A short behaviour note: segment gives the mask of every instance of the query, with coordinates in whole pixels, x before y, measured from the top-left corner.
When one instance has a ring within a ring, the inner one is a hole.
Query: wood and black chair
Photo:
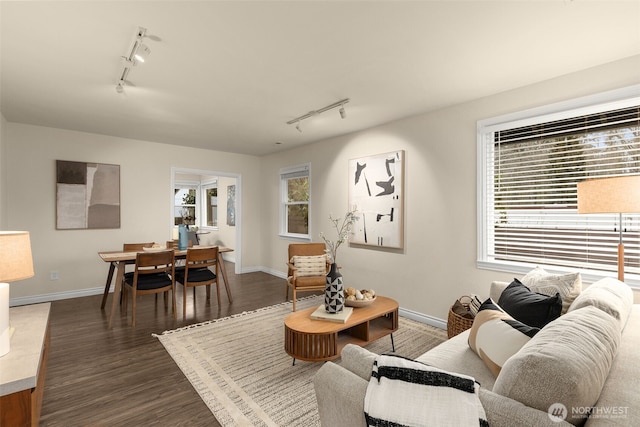
[[[174,258],[174,254],[173,250],[157,251],[141,252],[137,253],[135,264],[135,270],[129,273],[125,273],[123,284],[123,288],[130,289],[132,296],[132,326],[136,325],[136,301],[138,295],[155,294],[164,293],[164,303],[166,309],[168,306],[168,293],[171,292],[173,317],[176,318],[176,308]],[[125,294],[124,306],[126,311],[127,298]]]
[[[301,243],[299,244],[290,244],[288,250],[289,257],[287,263],[288,269],[285,300],[288,300],[289,287],[292,289],[293,303],[292,311],[296,311],[296,306],[297,292],[307,292],[324,290],[326,285],[326,276],[329,266],[325,251],[326,247],[324,243]],[[298,262],[294,261],[296,256],[301,257]]]
[[[188,248],[184,266],[176,267],[175,274],[175,280],[183,285],[183,318],[186,318],[187,288],[192,287],[193,291],[194,304],[195,304],[196,286],[206,286],[207,304],[210,300],[211,294],[211,285],[215,283],[217,293],[218,305],[219,309],[221,305],[220,290],[218,279],[219,274],[218,253],[218,246],[213,247],[199,248]]]
[[[101,305],[101,309],[104,309],[111,285],[116,266],[116,262],[111,262],[109,266],[108,276],[106,282],[102,300]],[[149,243],[127,243],[123,244],[123,252],[135,252],[142,251],[144,247],[153,247],[154,241]]]

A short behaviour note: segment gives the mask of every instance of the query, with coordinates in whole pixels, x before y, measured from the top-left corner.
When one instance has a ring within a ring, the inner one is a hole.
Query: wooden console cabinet
[[[15,330],[10,343],[10,352],[0,358],[0,427],[29,427],[38,426],[42,405],[50,338],[49,325],[50,303],[39,304],[16,307],[10,309],[10,323]]]

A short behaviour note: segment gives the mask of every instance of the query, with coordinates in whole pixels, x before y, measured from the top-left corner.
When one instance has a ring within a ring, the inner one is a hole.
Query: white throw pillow
[[[291,262],[296,268],[296,274],[301,277],[310,276],[320,276],[326,274],[326,266],[327,260],[326,253],[322,255],[312,256],[294,256],[291,258]]]
[[[553,296],[558,292],[562,300],[562,310],[561,314],[566,314],[571,304],[582,290],[581,273],[554,274],[548,273],[542,267],[537,267],[522,277],[521,282],[532,291],[538,293],[549,296]]]

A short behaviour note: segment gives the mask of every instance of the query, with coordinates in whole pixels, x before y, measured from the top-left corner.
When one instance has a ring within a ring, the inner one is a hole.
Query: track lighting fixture
[[[135,35],[134,41],[128,55],[121,57],[123,65],[123,70],[116,84],[116,93],[123,93],[127,75],[133,67],[139,62],[145,62],[145,60],[151,52],[150,48],[141,42],[146,36],[147,29],[139,27]]]
[[[313,110],[303,115],[293,119],[287,122],[288,125],[296,123],[296,129],[300,132],[302,132],[300,125],[301,121],[335,108],[340,107],[339,112],[342,119],[346,119],[346,112],[344,106],[351,99],[347,98],[324,107],[317,110]]]

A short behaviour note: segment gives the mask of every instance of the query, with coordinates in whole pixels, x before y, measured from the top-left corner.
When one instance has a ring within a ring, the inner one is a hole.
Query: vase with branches
[[[329,218],[336,232],[336,239],[334,240],[328,239],[325,234],[321,232],[320,236],[326,244],[326,251],[330,258],[330,263],[336,263],[337,252],[339,247],[344,243],[347,242],[354,224],[359,219],[356,214],[356,210],[353,210],[346,213],[344,218],[334,218],[330,213]]]
[[[335,218],[330,214],[329,219],[336,231],[336,239],[334,240],[327,238],[324,233],[320,233],[320,237],[324,240],[326,246],[326,250],[331,266],[329,273],[326,276],[325,299],[325,310],[329,313],[340,313],[344,308],[344,300],[345,302],[343,279],[341,274],[338,269],[336,262],[338,248],[348,240],[350,234],[354,224],[358,219],[354,210],[346,213],[345,218]]]

